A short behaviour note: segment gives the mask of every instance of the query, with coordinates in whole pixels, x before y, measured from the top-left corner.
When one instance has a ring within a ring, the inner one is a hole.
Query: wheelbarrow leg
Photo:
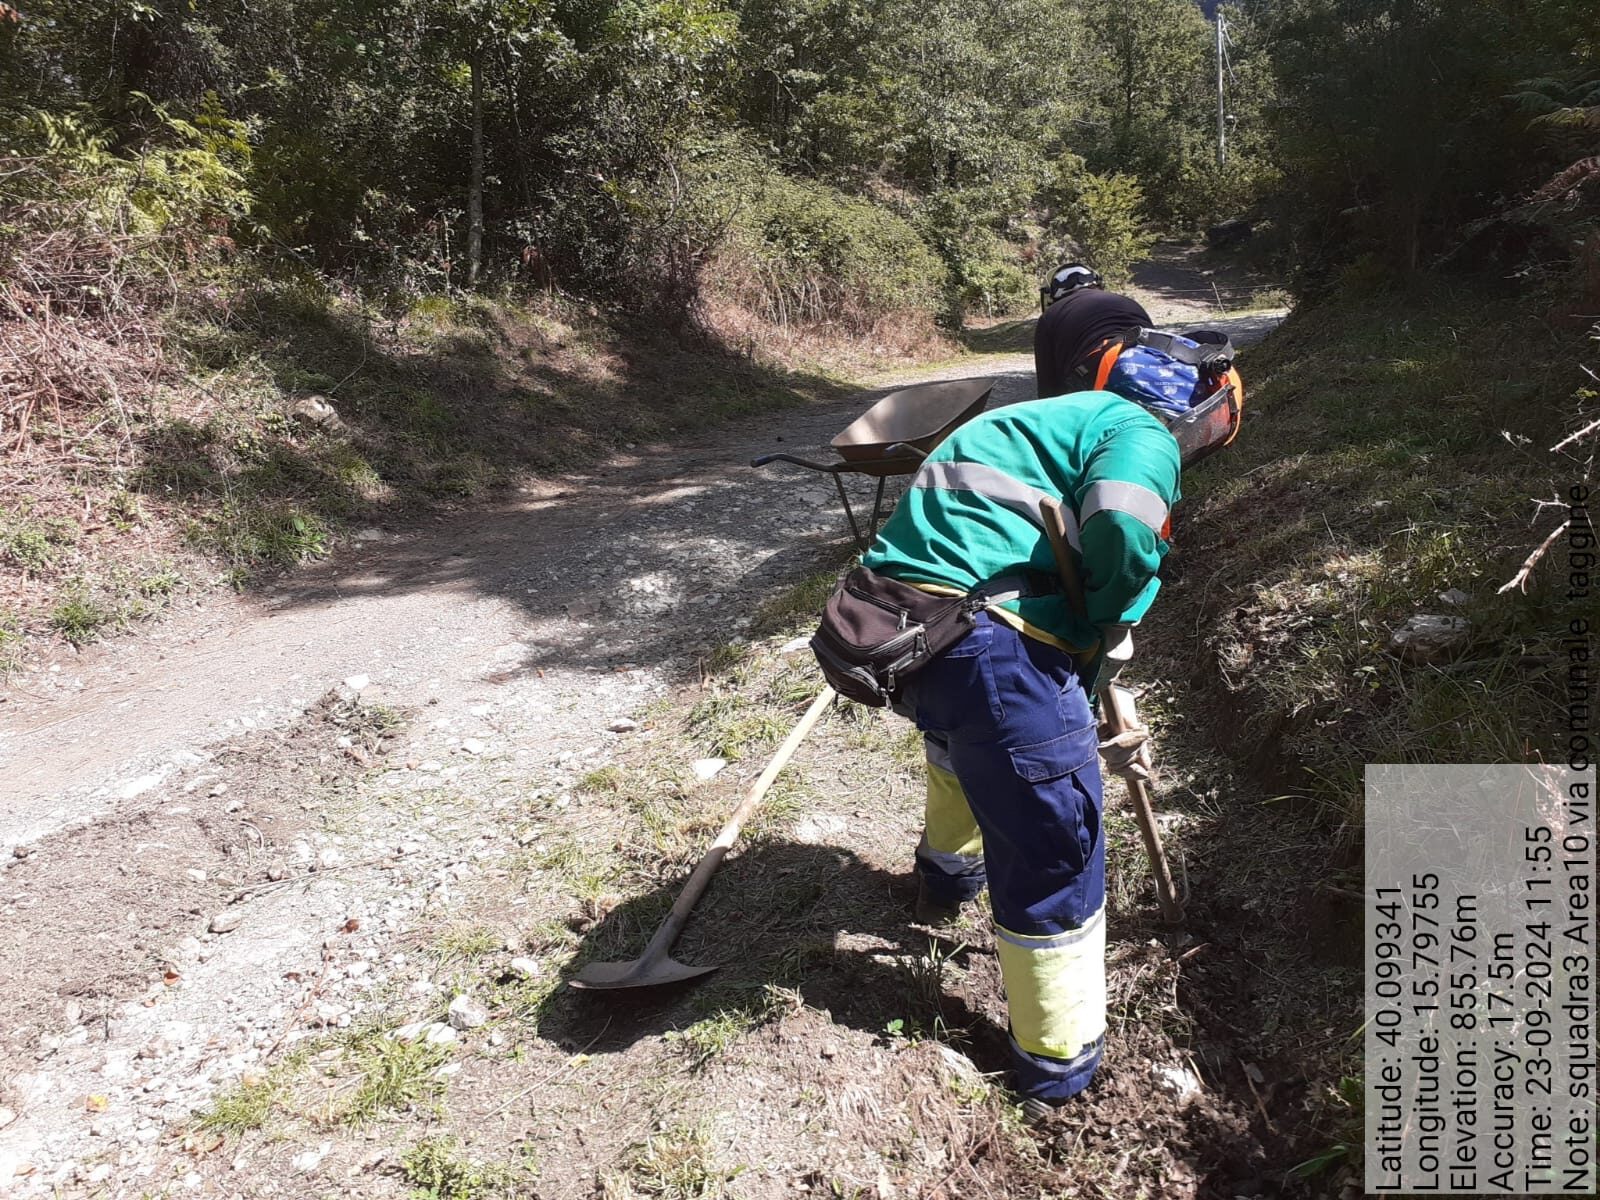
[[[886,476],[880,475],[878,476],[869,536],[869,540],[875,538],[881,517],[881,507],[885,491],[886,481]]]
[[[868,539],[863,538],[839,472],[833,470],[832,476],[858,549],[864,554],[868,549],[870,544]]]

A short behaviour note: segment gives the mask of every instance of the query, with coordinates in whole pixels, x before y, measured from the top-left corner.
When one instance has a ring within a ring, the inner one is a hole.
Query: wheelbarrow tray
[[[777,461],[831,475],[859,550],[866,552],[881,517],[887,477],[915,474],[927,456],[954,429],[984,409],[995,383],[993,378],[974,378],[913,385],[886,395],[832,439],[830,445],[839,457],[835,463],[819,463],[785,453],[766,454],[750,461],[756,469]],[[852,507],[841,476],[848,474],[866,475],[877,480],[871,516],[864,535]]]
[[[957,427],[983,410],[995,385],[993,378],[975,378],[918,384],[887,394],[831,440],[830,444],[850,472],[881,477],[914,473],[923,458]],[[916,453],[889,453],[902,446],[912,448]]]

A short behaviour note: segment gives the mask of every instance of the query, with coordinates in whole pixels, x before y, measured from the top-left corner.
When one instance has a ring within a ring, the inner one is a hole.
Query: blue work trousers
[[[924,835],[917,851],[917,867],[932,898],[949,903],[975,898],[987,881],[1008,1008],[1016,1084],[1022,1094],[1050,1101],[1067,1098],[1086,1087],[1101,1058],[1105,1029],[1104,839],[1096,728],[1078,668],[1070,655],[980,613],[975,628],[957,645],[909,679],[898,708],[923,730],[927,755],[928,797]]]

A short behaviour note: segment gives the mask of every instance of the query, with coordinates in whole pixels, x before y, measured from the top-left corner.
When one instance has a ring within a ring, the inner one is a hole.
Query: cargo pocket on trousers
[[[916,726],[926,731],[972,739],[981,738],[994,739],[1005,714],[996,682],[992,654],[996,631],[987,613],[976,613],[974,628],[959,642],[915,676]]]
[[[1016,776],[1030,785],[1036,799],[1053,825],[1075,836],[1079,869],[1087,864],[1101,835],[1101,789],[1096,760],[1098,748],[1095,724],[1091,724],[1040,743],[1010,749],[1009,754]]]
[[[1033,745],[1013,748],[1008,752],[1018,777],[1032,783],[1046,782],[1080,770],[1092,762],[1097,753],[1096,726],[1091,723],[1077,730]]]

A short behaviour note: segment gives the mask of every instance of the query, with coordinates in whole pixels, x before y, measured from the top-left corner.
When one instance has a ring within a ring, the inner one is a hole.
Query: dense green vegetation
[[[1228,162],[1216,164],[1213,29],[1194,0],[998,0],[980,7],[947,0],[274,0],[33,0],[0,18],[0,137],[7,152],[39,164],[0,183],[13,237],[19,204],[77,202],[106,217],[124,200],[119,232],[169,233],[186,265],[239,253],[347,280],[387,306],[448,287],[551,286],[704,326],[708,304],[734,303],[788,324],[840,320],[853,330],[891,316],[1025,308],[1039,259],[1080,253],[1119,275],[1140,255],[1143,232],[1194,233],[1223,218],[1255,218],[1278,257],[1313,285],[1372,255],[1357,282],[1413,273],[1471,242],[1473,259],[1570,252],[1525,227],[1518,239],[1484,221],[1552,224],[1551,213],[1510,215],[1544,182],[1594,148],[1596,12],[1583,0],[1450,6],[1406,0],[1250,0],[1227,8]]]
[[[1452,251],[1466,265],[1517,271],[1532,258],[1567,259],[1573,249],[1560,238],[1574,218],[1593,219],[1592,191],[1581,204],[1569,186],[1543,196],[1535,190],[1576,159],[1594,151],[1600,88],[1600,12],[1582,0],[1450,5],[1378,0],[1329,5],[1321,0],[1292,0],[1269,7],[1272,56],[1286,102],[1274,157],[1283,170],[1282,209],[1299,215],[1293,222],[1295,265],[1317,277],[1369,254],[1354,282],[1370,284],[1427,270]]]
[[[1239,13],[1235,108],[1240,118],[1233,166],[1219,174],[1213,161],[1211,33],[1191,0],[1143,0],[1131,17],[1103,0],[1000,0],[992,5],[824,0],[634,2],[630,0],[345,0],[330,4],[36,0],[0,29],[0,127],[17,152],[47,154],[59,169],[98,177],[110,156],[131,164],[182,156],[188,173],[160,198],[164,213],[200,224],[222,212],[232,243],[343,275],[383,298],[489,282],[549,284],[691,319],[705,290],[761,291],[772,310],[812,318],[1013,307],[1031,300],[1034,271],[1019,269],[1040,247],[1064,251],[1073,231],[1122,216],[1190,230],[1249,206],[1271,175],[1262,105],[1272,86],[1255,35]],[[794,305],[795,278],[819,271],[830,283]],[[756,251],[720,256],[730,239]],[[1144,192],[1108,185],[1122,175]]]
[[[53,627],[76,640],[162,602],[183,570],[148,553],[105,578],[83,575],[107,539],[164,526],[240,582],[255,567],[323,553],[336,526],[398,503],[437,502],[603,452],[608,445],[791,399],[797,379],[780,371],[841,340],[913,356],[967,316],[1027,312],[1045,266],[1078,255],[1121,280],[1158,236],[1191,237],[1226,219],[1254,227],[1246,251],[1305,297],[1386,295],[1399,313],[1428,303],[1431,276],[1477,277],[1566,321],[1600,303],[1596,239],[1600,16],[1588,0],[1446,5],[1414,0],[1248,0],[1225,7],[1228,160],[1216,163],[1216,30],[1194,0],[991,0],[261,0],[35,0],[0,7],[0,308],[1,562],[21,587],[0,594],[0,630]],[[1576,379],[1560,378],[1538,400],[1569,416]]]

